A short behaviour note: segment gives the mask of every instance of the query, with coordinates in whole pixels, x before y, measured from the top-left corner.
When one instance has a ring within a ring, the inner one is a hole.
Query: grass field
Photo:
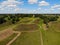
[[[46,31],[42,31],[43,35],[43,41],[44,45],[60,45],[60,33],[50,31],[50,30]]]
[[[22,34],[18,37],[16,41],[15,41],[10,45],[40,45],[41,44],[40,41],[40,31],[36,31],[38,32],[22,32]]]
[[[6,37],[8,38],[0,42],[0,45],[5,45],[17,35],[17,34],[14,33],[14,34],[9,37]]]
[[[60,32],[58,32],[59,30],[57,29],[60,29],[58,26],[60,25],[60,24],[57,20],[57,23],[55,22],[51,24],[50,23],[51,27],[50,26],[48,30],[42,30],[43,37],[43,41],[44,45],[60,45]]]

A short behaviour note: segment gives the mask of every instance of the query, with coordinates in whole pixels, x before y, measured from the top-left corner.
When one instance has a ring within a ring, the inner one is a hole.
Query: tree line
[[[33,17],[33,15],[34,15],[35,18],[38,17],[42,19],[43,19],[43,23],[47,25],[48,28],[48,23],[52,21],[57,21],[57,20],[59,17],[59,15],[47,15],[39,14],[1,14],[0,17],[0,24],[2,24],[6,22],[11,21],[12,24],[14,24],[20,21],[20,18],[29,17]]]

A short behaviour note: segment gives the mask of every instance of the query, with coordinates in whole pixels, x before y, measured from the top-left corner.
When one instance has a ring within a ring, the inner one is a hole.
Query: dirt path
[[[43,39],[41,30],[40,31],[41,42],[41,45],[43,45]],[[41,25],[40,28],[42,29]]]
[[[40,30],[41,41],[41,45],[43,45],[43,43],[42,34]]]
[[[20,36],[21,32],[15,31],[12,32],[17,33],[18,33],[16,37],[14,37],[11,41],[6,44],[6,45],[10,45]]]

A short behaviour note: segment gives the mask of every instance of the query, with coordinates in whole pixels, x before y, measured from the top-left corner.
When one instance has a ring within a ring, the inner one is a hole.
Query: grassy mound
[[[39,26],[35,24],[21,24],[19,25],[13,30],[18,31],[34,31],[39,29]]]
[[[20,23],[28,23],[33,20],[33,18],[25,17],[26,18],[22,18],[20,21]]]

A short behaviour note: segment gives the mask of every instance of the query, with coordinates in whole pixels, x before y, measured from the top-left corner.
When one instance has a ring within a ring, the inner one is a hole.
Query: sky
[[[46,13],[60,13],[60,0],[0,0],[0,14],[3,13],[31,13],[36,14],[37,13],[41,14]]]

